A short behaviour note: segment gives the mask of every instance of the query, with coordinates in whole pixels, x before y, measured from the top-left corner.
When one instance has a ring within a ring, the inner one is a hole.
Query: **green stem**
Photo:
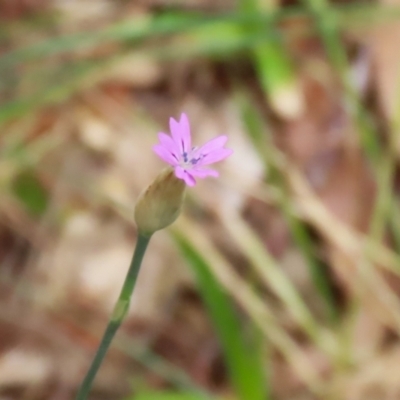
[[[150,239],[150,237],[146,237],[139,234],[136,246],[132,260],[124,283],[121,292],[102,339],[91,365],[81,385],[76,397],[76,400],[85,400],[90,390],[95,377],[100,367],[112,340],[116,332],[122,323],[128,311],[131,297],[135,285],[142,261]]]

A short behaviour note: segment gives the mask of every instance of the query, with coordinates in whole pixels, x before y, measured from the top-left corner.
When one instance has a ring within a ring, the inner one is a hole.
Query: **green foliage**
[[[24,170],[16,176],[12,184],[12,190],[18,199],[22,202],[26,209],[32,216],[37,217],[41,216],[46,210],[48,202],[48,194],[43,185],[32,170]]]
[[[22,71],[30,80],[29,87],[34,86],[35,90],[23,91],[23,95],[12,96],[3,103],[0,109],[0,125],[16,117],[25,115],[40,107],[65,100],[86,86],[96,84],[95,75],[105,66],[130,52],[150,53],[159,57],[174,59],[204,56],[218,58],[236,55],[240,51],[247,50],[252,52],[261,83],[273,106],[280,108],[282,91],[289,89],[296,90],[294,83],[295,77],[290,58],[284,48],[284,34],[278,25],[294,18],[309,18],[308,12],[298,7],[287,7],[266,12],[257,6],[257,2],[252,0],[243,2],[240,12],[213,16],[197,13],[170,12],[152,17],[137,17],[117,22],[111,25],[97,29],[60,36],[54,36],[53,31],[39,41],[25,46],[17,46],[0,56],[0,90],[11,81],[14,88],[20,80],[15,72]],[[400,11],[397,7],[389,11],[368,5],[357,7],[332,7],[339,25],[352,26],[370,16],[380,22],[398,16]],[[79,54],[84,51],[89,54],[99,46],[104,46],[108,44],[116,45],[114,53],[99,57],[88,57],[83,59]],[[41,71],[46,70],[45,78],[37,79],[35,67]],[[294,32],[297,36],[307,34],[311,28],[304,32]],[[65,68],[66,60],[71,60],[65,73]],[[154,39],[160,39],[159,44],[154,44]],[[179,39],[170,42],[165,39]],[[48,76],[54,77],[49,83]]]
[[[255,345],[255,341],[248,340],[244,337],[237,314],[230,299],[212,273],[209,266],[203,257],[193,245],[188,238],[175,232],[174,237],[177,244],[183,255],[196,276],[200,291],[209,312],[222,346],[228,371],[233,385],[238,395],[241,400],[265,400],[267,397],[267,383],[261,359],[261,349]]]

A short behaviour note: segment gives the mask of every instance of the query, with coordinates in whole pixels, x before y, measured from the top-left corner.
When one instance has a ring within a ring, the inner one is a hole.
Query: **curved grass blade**
[[[229,298],[211,272],[206,260],[183,234],[174,231],[173,236],[181,252],[196,276],[200,291],[209,312],[218,335],[224,352],[226,362],[230,377],[238,395],[241,400],[264,400],[268,397],[267,384],[265,375],[260,358],[260,352],[253,342],[245,340],[237,315]]]

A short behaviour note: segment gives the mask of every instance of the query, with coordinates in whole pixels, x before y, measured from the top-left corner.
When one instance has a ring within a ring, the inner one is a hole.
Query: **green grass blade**
[[[196,276],[199,288],[212,319],[215,328],[219,337],[224,353],[227,367],[230,377],[240,399],[243,400],[265,400],[267,396],[266,378],[260,360],[259,351],[250,340],[246,341],[242,333],[241,327],[239,323],[237,315],[230,300],[217,281],[212,273],[206,261],[189,240],[180,233],[174,232],[174,238],[180,250]]]
[[[289,118],[297,117],[302,108],[302,96],[297,83],[297,77],[294,70],[289,56],[285,51],[285,47],[279,29],[271,23],[277,16],[278,9],[275,1],[262,2],[259,0],[241,0],[239,3],[239,10],[246,13],[259,13],[269,17],[269,24],[266,24],[267,28],[273,32],[265,42],[252,46],[253,59],[259,80],[263,90],[270,103],[272,108],[280,115]],[[256,32],[260,30],[260,26],[249,25],[243,27],[243,32]],[[261,30],[265,30],[264,26]]]
[[[40,217],[45,211],[49,201],[47,192],[32,170],[25,170],[15,177],[15,179],[12,185],[12,190],[15,195],[21,202],[30,214],[35,217]]]
[[[327,314],[331,322],[337,321],[339,311],[334,297],[333,288],[328,278],[326,269],[322,262],[315,255],[312,239],[303,223],[291,213],[289,204],[287,200],[289,195],[286,189],[286,185],[284,181],[277,162],[276,150],[274,151],[274,146],[265,125],[256,109],[250,103],[246,97],[242,96],[239,100],[242,110],[242,116],[246,130],[250,138],[264,163],[268,176],[269,183],[277,187],[286,194],[280,202],[279,206],[289,227],[292,236],[302,254],[307,262],[307,264],[311,278],[324,303]]]

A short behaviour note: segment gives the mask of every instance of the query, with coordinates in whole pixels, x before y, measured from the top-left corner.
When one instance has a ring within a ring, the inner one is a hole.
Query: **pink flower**
[[[170,124],[171,136],[161,132],[157,135],[160,143],[153,147],[154,152],[163,160],[174,167],[176,177],[183,180],[189,186],[194,186],[196,183],[196,178],[206,178],[207,176],[218,177],[219,175],[217,171],[206,167],[210,164],[221,161],[231,155],[233,151],[223,147],[228,139],[227,136],[219,136],[209,141],[200,147],[192,147],[189,121],[187,115],[182,113],[179,122],[170,117]]]

